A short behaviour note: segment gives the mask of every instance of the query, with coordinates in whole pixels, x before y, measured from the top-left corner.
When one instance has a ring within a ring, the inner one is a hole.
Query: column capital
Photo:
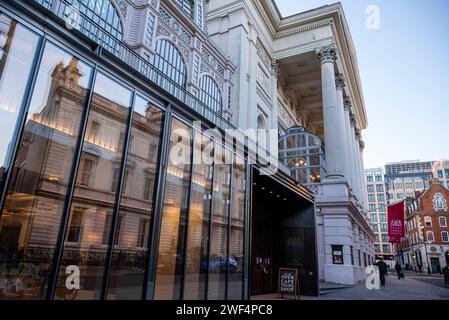
[[[350,116],[350,118],[351,126],[356,129],[357,127],[357,121],[355,116],[351,111]]]
[[[352,108],[352,104],[351,100],[348,96],[344,96],[344,107],[345,111],[346,111],[350,112]]]
[[[321,62],[321,64],[328,63],[335,63],[337,59],[337,52],[338,52],[337,48],[335,44],[331,44],[323,47],[319,49],[317,55]]]
[[[336,89],[339,90],[343,90],[346,86],[346,80],[344,74],[341,73],[336,75]]]
[[[272,73],[275,77],[277,80],[280,72],[280,65],[277,61],[276,59],[272,59],[271,62],[271,69]]]
[[[365,148],[365,143],[361,138],[359,142],[360,151],[363,151]]]

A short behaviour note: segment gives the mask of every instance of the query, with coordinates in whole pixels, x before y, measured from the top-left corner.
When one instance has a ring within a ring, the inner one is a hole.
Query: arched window
[[[152,64],[166,76],[180,86],[185,87],[187,79],[187,72],[186,67],[181,54],[177,48],[170,42],[166,40],[157,41],[155,50],[156,54],[152,59]]]
[[[193,19],[194,13],[194,0],[174,0],[174,1],[189,17]]]
[[[206,75],[200,79],[200,100],[207,106],[211,109],[218,114],[221,114],[222,106],[222,99],[219,87],[216,83],[211,77]]]
[[[123,35],[123,30],[119,15],[116,8],[110,0],[91,0],[87,1],[83,0],[68,0],[66,1],[81,12],[84,15],[98,24],[104,29],[115,37],[121,39],[122,39]]]
[[[325,169],[324,148],[323,148],[319,137],[306,131],[304,127],[300,126],[295,126],[287,130],[287,134],[279,139],[279,161],[291,169],[291,175],[299,182],[308,186],[312,186],[321,183],[322,178],[325,176]]]

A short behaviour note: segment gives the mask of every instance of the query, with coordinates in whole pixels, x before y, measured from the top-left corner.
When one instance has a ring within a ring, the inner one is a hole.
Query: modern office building
[[[367,277],[363,269],[374,259],[373,235],[366,213],[366,190],[363,174],[361,130],[368,126],[355,51],[340,3],[282,19],[273,1],[127,0],[19,0],[0,2],[0,289],[1,299],[250,299],[252,294],[276,292],[280,266],[299,269],[302,294],[318,295],[318,280],[353,284]],[[263,141],[248,134],[244,149],[238,139],[248,129],[275,130],[275,145],[280,144],[278,171],[268,171],[264,161],[274,165],[279,154],[267,153]],[[237,136],[223,138],[231,129]]]
[[[397,246],[397,259],[404,265],[408,265],[413,269],[419,272],[435,273],[439,274],[444,267],[449,264],[449,226],[448,228],[449,214],[448,204],[449,198],[449,192],[438,179],[432,179],[430,188],[422,193],[419,191],[414,199],[410,199],[406,202],[405,211],[405,235],[401,241]]]
[[[365,174],[367,186],[368,200],[368,211],[370,222],[375,235],[374,250],[376,260],[382,258],[385,262],[391,266],[395,264],[392,245],[389,241],[388,228],[387,201],[385,189],[384,174],[383,168],[375,168],[373,169],[365,169]]]
[[[387,198],[389,204],[404,200],[407,198],[412,198],[415,196],[415,192],[421,192],[429,188],[432,177],[432,170],[434,162],[432,161],[427,161],[423,162],[419,160],[415,160],[411,161],[405,161],[393,163],[389,163],[385,165],[385,173],[384,177],[386,186]]]
[[[441,160],[439,161],[435,161],[432,169],[433,175],[433,177],[439,180],[442,184],[444,186],[449,189],[449,161],[447,160]]]

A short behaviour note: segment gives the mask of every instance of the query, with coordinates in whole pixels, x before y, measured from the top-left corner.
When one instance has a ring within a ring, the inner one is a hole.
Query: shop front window
[[[60,267],[55,299],[65,299],[69,298],[84,299],[99,299],[101,295],[107,254],[112,224],[117,190],[111,191],[111,182],[113,178],[113,170],[123,155],[123,145],[119,142],[121,134],[127,131],[127,127],[130,111],[131,91],[99,72],[95,82],[94,92],[88,117],[88,127],[92,127],[92,123],[96,122],[101,124],[102,129],[95,140],[90,139],[88,133],[84,138],[84,142],[81,154],[81,159],[91,159],[95,164],[95,178],[90,180],[87,186],[83,180],[84,171],[78,170],[74,195],[70,212],[70,219],[73,219],[79,206],[85,209],[82,236],[78,243],[69,242],[66,234],[64,245],[64,250]],[[66,269],[70,264],[78,267],[80,271],[80,289],[72,292],[65,287]],[[120,230],[120,224],[126,223],[127,216],[122,216],[117,219],[117,230]],[[116,244],[120,237],[120,231],[118,231],[115,238]]]
[[[40,65],[24,129],[15,160],[0,223],[1,281],[20,283],[21,290],[6,293],[6,298],[41,299],[45,297],[47,286],[67,192],[70,174],[73,165],[82,116],[89,93],[92,69],[80,60],[55,46],[47,43]],[[76,206],[76,215],[71,220],[68,234],[73,242],[80,238],[82,218]],[[23,32],[20,46],[21,50],[30,50],[34,39],[19,27],[15,34],[19,35]],[[18,55],[14,63],[14,75],[19,78],[25,75],[26,62],[21,62]],[[22,82],[13,81],[9,93],[18,96]],[[5,93],[2,87],[1,96]]]

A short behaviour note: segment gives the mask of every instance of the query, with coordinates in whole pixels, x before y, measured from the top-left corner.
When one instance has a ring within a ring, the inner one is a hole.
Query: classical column
[[[338,74],[336,77],[337,101],[338,123],[339,128],[338,129],[339,133],[343,136],[343,144],[341,145],[342,155],[341,160],[343,163],[343,169],[344,175],[349,185],[350,181],[350,173],[349,154],[349,147],[347,143],[347,133],[346,128],[344,100],[344,95],[343,91],[346,86],[346,81],[343,74]]]
[[[350,138],[351,142],[353,159],[354,159],[353,163],[354,167],[351,169],[353,169],[354,177],[354,189],[357,199],[360,201],[361,192],[360,187],[359,160],[358,153],[357,148],[358,150],[357,143],[357,122],[353,113],[351,113],[351,134]]]
[[[362,177],[362,195],[364,202],[364,206],[366,210],[368,206],[368,204],[367,185],[364,176],[364,162],[363,153],[365,146],[365,144],[361,137],[360,136],[359,147],[360,161],[361,165]]]
[[[358,199],[362,204],[365,200],[364,197],[364,193],[363,186],[365,185],[364,180],[363,170],[361,161],[360,152],[360,148],[361,134],[359,128],[358,129],[356,125],[355,134],[356,141],[355,148],[355,154],[357,165],[357,170],[358,180],[357,182],[359,186],[359,192]]]
[[[344,177],[343,150],[344,142],[342,132],[343,125],[339,123],[341,119],[338,112],[338,106],[335,73],[334,65],[337,58],[337,49],[335,45],[331,45],[321,48],[317,55],[321,62],[322,90],[323,109],[324,129],[325,150],[326,160],[326,178],[335,178]]]
[[[354,170],[355,166],[355,161],[353,152],[352,141],[353,132],[351,124],[351,114],[352,104],[349,97],[345,96],[344,99],[344,115],[346,135],[347,157],[348,164],[349,168],[348,169],[349,183],[350,187],[354,192],[356,191],[355,186]]]

